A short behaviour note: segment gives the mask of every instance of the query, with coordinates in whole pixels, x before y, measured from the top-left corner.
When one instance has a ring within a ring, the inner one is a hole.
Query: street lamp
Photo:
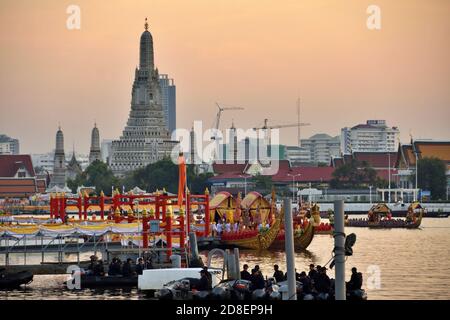
[[[389,161],[388,168],[389,168],[388,173],[388,190],[389,188],[388,197],[388,203],[391,203],[391,165],[390,152],[388,152],[388,163]]]
[[[291,175],[293,174],[287,174],[287,175],[292,177],[292,200],[294,203],[295,199],[295,180],[294,180],[296,176],[301,176],[301,174],[297,174]]]
[[[244,194],[247,195],[247,175],[239,175],[239,177],[244,178]]]

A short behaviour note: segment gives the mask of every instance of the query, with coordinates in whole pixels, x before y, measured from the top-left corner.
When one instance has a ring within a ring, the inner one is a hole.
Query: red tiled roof
[[[344,163],[344,159],[341,157],[335,157],[337,158],[332,158],[331,161],[331,167],[337,168],[338,167],[343,165]]]
[[[213,163],[213,169],[214,173],[219,174],[234,172],[238,172],[243,173],[247,165],[247,163],[235,163],[231,164],[223,163]]]
[[[274,182],[292,182],[292,174],[294,177],[294,181],[299,182],[329,182],[332,178],[332,173],[334,172],[334,168],[330,167],[294,167],[289,170],[279,170],[278,173],[271,177]],[[298,174],[301,174],[298,176],[294,176]]]
[[[35,178],[12,178],[10,179],[0,179],[0,197],[11,197],[20,198],[27,197],[36,193],[37,189],[36,183],[37,183]]]
[[[389,168],[389,153],[390,155],[390,168],[395,167],[396,162],[398,153],[394,152],[386,153],[388,152],[354,152],[353,155],[355,160],[360,161],[360,162],[364,161],[368,162],[368,164],[374,168]]]
[[[0,155],[0,177],[13,177],[21,166],[24,166],[25,168],[31,176],[35,176],[34,168],[33,167],[31,157],[30,155]]]
[[[214,180],[233,179],[245,179],[241,176],[247,176],[247,178],[251,178],[251,175],[245,174],[244,174],[241,172],[227,172],[220,174],[213,177],[209,178],[209,180]]]

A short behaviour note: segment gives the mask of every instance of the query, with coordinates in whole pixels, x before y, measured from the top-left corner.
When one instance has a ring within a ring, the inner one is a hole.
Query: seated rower
[[[251,279],[251,275],[248,271],[249,266],[246,264],[244,264],[243,267],[243,271],[241,271],[241,278],[242,280],[246,280],[250,281]]]
[[[105,274],[103,262],[102,260],[98,260],[94,268],[93,272],[94,276],[104,276]]]
[[[128,258],[124,265],[123,264],[122,272],[122,276],[124,277],[128,277],[133,276],[135,272],[134,271],[131,262],[132,264],[132,259]]]
[[[142,275],[143,273],[143,269],[144,271],[145,267],[144,263],[143,258],[139,258],[138,261],[138,262],[135,267],[135,271],[138,275]]]

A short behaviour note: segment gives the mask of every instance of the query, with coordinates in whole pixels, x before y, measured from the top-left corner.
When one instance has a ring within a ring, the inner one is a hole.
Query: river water
[[[353,256],[348,257],[346,261],[346,280],[350,278],[350,269],[354,266],[363,273],[364,281],[364,286],[370,299],[392,300],[397,299],[450,299],[450,218],[436,219],[424,218],[420,229],[414,230],[399,229],[383,230],[375,230],[364,228],[346,228],[346,234],[355,233],[357,237]],[[144,299],[149,299],[146,295],[135,289],[97,290],[86,289],[78,291],[69,291],[63,284],[67,277],[66,275],[36,275],[32,283],[23,289],[6,291],[0,291],[0,299]],[[298,272],[308,269],[310,263],[323,265],[329,261],[333,245],[333,238],[328,235],[317,235],[306,251],[297,253],[295,261]],[[241,250],[240,264],[248,263],[251,267],[259,263],[264,275],[270,276],[273,272],[273,264],[278,264],[282,270],[286,271],[285,257],[284,252],[279,252],[268,251],[263,253]],[[328,270],[329,277],[334,277],[334,270]],[[202,252],[202,256],[208,253]],[[86,254],[85,259],[90,255]]]

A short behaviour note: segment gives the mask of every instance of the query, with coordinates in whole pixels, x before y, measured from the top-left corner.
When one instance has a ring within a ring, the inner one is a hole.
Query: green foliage
[[[205,189],[210,187],[210,184],[208,183],[208,179],[215,175],[212,174],[214,173],[208,172],[204,173],[196,174],[195,167],[194,165],[188,165],[187,168],[187,182],[189,189],[192,194],[200,194],[204,193]]]
[[[149,192],[154,191],[157,189],[162,190],[164,187],[168,192],[177,193],[178,185],[178,166],[173,163],[170,158],[165,158],[157,162],[150,164],[145,167],[135,170],[128,174],[123,183],[128,190],[136,186]]]
[[[446,190],[447,184],[446,171],[447,167],[445,162],[437,158],[433,157],[426,157],[419,160],[417,164],[418,166],[418,187],[423,190],[427,190],[431,191],[431,196],[433,200],[445,199],[446,195]],[[415,181],[415,176],[412,176],[412,180]]]
[[[333,178],[330,183],[332,188],[341,188],[343,189],[350,188],[350,189],[366,187],[369,185],[376,185],[383,182],[377,178],[376,171],[365,161],[360,162],[354,159],[349,163],[347,163],[337,168],[333,173]]]
[[[86,170],[81,174],[77,175],[75,179],[71,180],[68,180],[67,184],[70,189],[75,193],[79,186],[94,186],[97,194],[98,194],[103,190],[105,194],[110,195],[111,193],[111,187],[120,185],[120,181],[103,161],[96,160],[86,168]]]
[[[178,193],[179,172],[179,168],[177,164],[174,164],[170,158],[166,158],[159,161],[136,170],[127,175],[123,181],[123,183],[128,190],[136,186],[150,192],[154,191],[157,189],[161,190],[164,188],[169,192],[174,193]],[[195,194],[203,193],[208,186],[209,186],[207,181],[212,175],[212,173],[206,173],[196,174],[194,165],[187,165],[187,183],[191,193],[197,193]]]
[[[271,176],[267,176],[258,174],[251,178],[251,180],[254,184],[256,189],[258,189],[266,191],[270,191],[272,188],[273,183],[272,180]]]

